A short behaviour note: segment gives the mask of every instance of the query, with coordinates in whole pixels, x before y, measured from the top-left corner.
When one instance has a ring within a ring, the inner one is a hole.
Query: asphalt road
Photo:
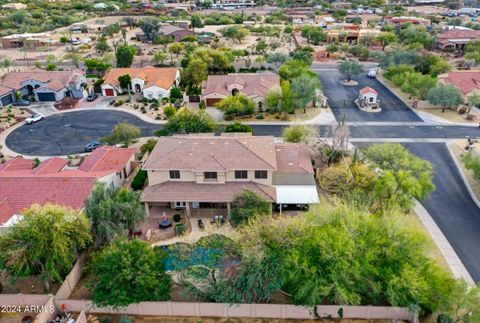
[[[116,111],[96,110],[98,111],[79,111],[61,114],[52,115],[39,122],[32,125],[25,125],[18,128],[11,133],[6,139],[6,144],[8,148],[18,153],[34,156],[42,156],[67,155],[84,152],[84,146],[88,143],[110,134],[112,128],[117,124],[121,122],[126,121],[139,127],[142,131],[142,136],[151,136],[155,130],[160,126],[148,123],[130,114],[120,111]]]
[[[43,156],[66,155],[84,152],[84,145],[91,141],[99,139],[110,134],[112,128],[120,122],[127,121],[141,128],[143,136],[152,136],[155,130],[160,129],[160,125],[148,123],[130,114],[121,111],[92,110],[88,111],[77,111],[49,116],[44,120],[35,124],[22,126],[12,132],[6,139],[6,144],[8,148],[18,153],[33,156]],[[472,138],[480,138],[480,129],[475,127],[422,125],[412,126],[399,125],[395,126],[376,126],[367,125],[363,126],[350,126],[351,138],[370,138],[374,141],[379,138],[441,139],[464,138],[468,136]],[[284,127],[279,125],[253,125],[255,135],[271,135],[280,136]],[[331,132],[331,126],[319,126],[319,136],[328,137]]]
[[[436,188],[426,200],[422,201],[423,206],[426,208],[448,240],[462,261],[476,283],[480,282],[480,210],[471,198],[465,186],[457,168],[449,153],[445,144],[439,143],[431,143],[427,144],[417,143],[404,144],[406,148],[416,155],[433,163],[435,172],[433,181],[436,186]]]
[[[336,70],[316,70],[319,76],[321,81],[324,94],[328,97],[328,102],[334,114],[338,121],[345,115],[346,121],[355,122],[421,122],[422,120],[402,101],[379,81],[374,78],[369,78],[363,73],[352,78],[359,83],[355,86],[344,86],[340,84],[341,74]],[[354,102],[358,95],[360,89],[368,86],[374,88],[378,93],[378,99],[380,100],[382,111],[377,113],[364,112],[357,107]]]

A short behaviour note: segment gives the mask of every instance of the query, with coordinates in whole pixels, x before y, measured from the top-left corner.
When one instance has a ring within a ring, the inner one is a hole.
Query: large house
[[[202,83],[202,99],[205,100],[207,106],[212,106],[224,98],[237,94],[243,94],[254,101],[260,109],[263,107],[266,95],[269,91],[280,90],[280,79],[278,75],[273,73],[262,73],[258,74],[239,74],[217,75],[209,75],[207,80]]]
[[[87,83],[84,73],[80,70],[73,70],[69,71],[41,71],[19,72],[9,72],[0,83],[0,102],[1,106],[6,106],[14,102],[17,96],[16,93],[20,92],[21,96],[27,96],[31,97],[36,101],[49,101],[53,102],[58,101],[67,96],[81,99],[84,95],[84,87]]]
[[[453,50],[463,50],[468,43],[472,41],[480,39],[480,31],[466,28],[451,28],[453,29],[446,30],[437,36],[437,44],[438,48],[444,50],[448,49]]]
[[[145,98],[150,99],[160,99],[170,96],[170,90],[178,84],[180,80],[180,74],[178,68],[163,68],[147,67],[143,68],[113,68],[104,76],[104,82],[101,87],[103,96],[116,96],[124,92],[121,88],[118,79],[121,76],[129,74],[131,78],[130,90],[136,93],[142,93]]]
[[[452,84],[456,86],[462,93],[465,99],[473,93],[478,90],[480,94],[480,70],[465,70],[463,71],[454,71],[444,74],[438,76],[439,84]]]
[[[16,222],[24,210],[35,204],[43,205],[49,203],[70,207],[74,209],[82,209],[85,199],[89,196],[96,181],[105,183],[108,187],[117,188],[121,186],[134,167],[134,149],[126,149],[107,146],[103,146],[95,150],[78,166],[70,166],[67,159],[56,157],[45,160],[36,167],[33,167],[33,160],[20,157],[10,160],[0,166],[0,228],[7,227]]]
[[[189,216],[229,215],[234,197],[246,189],[256,192],[279,209],[292,209],[319,202],[310,156],[306,148],[299,144],[281,144],[275,142],[273,136],[254,136],[248,134],[221,135],[223,136],[205,135],[192,135],[161,137],[142,168],[148,172],[148,187],[144,190],[142,197],[148,216],[160,209],[173,209],[182,210]]]
[[[21,34],[14,34],[2,37],[0,40],[3,48],[23,48],[21,47],[29,48],[48,47],[55,46],[59,46],[62,44],[57,39],[53,38],[51,34],[47,33],[25,33]]]
[[[159,28],[158,33],[164,36],[168,36],[173,38],[175,42],[181,42],[184,37],[189,36],[193,36],[197,34],[193,31],[188,29],[188,23],[186,27],[183,23],[178,26],[172,25],[160,25]],[[141,31],[137,33],[136,34],[136,39],[139,41],[145,41],[146,39],[145,34]]]

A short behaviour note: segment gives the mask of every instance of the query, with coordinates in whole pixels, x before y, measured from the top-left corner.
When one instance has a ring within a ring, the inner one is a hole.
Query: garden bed
[[[294,114],[273,113],[265,112],[260,112],[254,115],[250,116],[240,116],[234,117],[233,121],[246,122],[269,122],[292,121],[303,121],[307,120],[312,119],[317,116],[321,113],[323,108],[315,107],[309,107],[304,114],[303,109],[296,110]],[[263,118],[258,118],[259,114],[263,116]]]

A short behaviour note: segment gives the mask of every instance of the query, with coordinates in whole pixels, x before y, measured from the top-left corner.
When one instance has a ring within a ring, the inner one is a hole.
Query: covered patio
[[[193,182],[170,181],[158,184],[149,186],[143,192],[142,197],[148,217],[162,215],[164,210],[168,214],[183,211],[186,218],[197,217],[195,218],[214,219],[218,216],[222,216],[226,219],[230,215],[231,209],[231,204],[237,194],[246,189],[254,191],[265,198],[274,203],[276,196],[275,188],[257,183],[253,182],[230,182],[219,184],[208,184]]]

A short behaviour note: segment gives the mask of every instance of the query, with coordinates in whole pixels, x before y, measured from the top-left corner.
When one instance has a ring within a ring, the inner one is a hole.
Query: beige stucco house
[[[275,143],[273,136],[254,136],[250,134],[220,135],[191,135],[164,137],[159,139],[155,148],[143,166],[148,173],[148,187],[144,190],[142,197],[148,216],[153,208],[183,210],[187,216],[198,216],[229,215],[234,197],[245,189],[252,190],[271,202],[278,209],[302,208],[306,205],[319,202],[312,166],[309,153],[303,145]]]
[[[118,77],[129,74],[131,78],[130,90],[135,93],[142,93],[144,98],[151,99],[161,99],[170,96],[170,90],[180,82],[180,74],[178,68],[165,67],[165,68],[146,67],[144,68],[114,68],[108,71],[104,78],[104,82],[101,87],[103,96],[117,96],[123,92],[118,81]]]
[[[258,109],[259,108],[263,108],[266,94],[270,91],[280,90],[280,79],[278,75],[273,73],[267,72],[269,73],[251,74],[243,74],[215,75],[209,75],[207,80],[202,83],[202,99],[205,100],[207,106],[212,106],[216,103],[225,98],[238,93],[243,94],[254,101]]]

